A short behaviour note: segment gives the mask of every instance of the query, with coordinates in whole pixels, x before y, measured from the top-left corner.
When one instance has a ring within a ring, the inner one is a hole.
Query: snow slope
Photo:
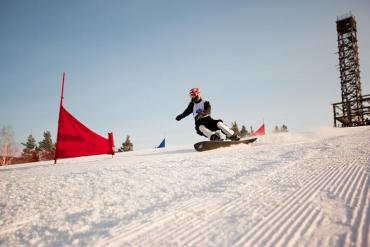
[[[370,162],[370,127],[341,129],[324,128],[304,133],[291,133],[270,135],[249,146],[238,146],[201,153],[194,152],[191,146],[141,151],[108,156],[99,156],[61,160],[57,166],[48,161],[0,168],[0,246],[369,246],[370,202],[369,182]]]

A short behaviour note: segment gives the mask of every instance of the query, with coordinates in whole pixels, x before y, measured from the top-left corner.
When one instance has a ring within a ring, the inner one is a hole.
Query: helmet
[[[199,88],[192,88],[191,90],[190,88],[189,94],[190,98],[196,98],[198,96],[200,97],[201,96],[201,92]]]

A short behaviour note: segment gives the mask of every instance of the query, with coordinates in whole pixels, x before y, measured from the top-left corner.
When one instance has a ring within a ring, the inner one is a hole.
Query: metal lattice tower
[[[357,30],[355,16],[350,15],[343,18],[338,18],[337,23],[338,48],[339,52],[339,65],[341,85],[342,103],[342,122],[344,127],[348,127],[360,125],[363,125],[364,121],[363,103],[361,89],[358,46],[357,41]]]

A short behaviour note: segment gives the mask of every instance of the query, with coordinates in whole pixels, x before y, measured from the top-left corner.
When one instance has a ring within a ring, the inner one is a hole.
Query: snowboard
[[[221,141],[205,141],[199,142],[195,144],[194,145],[195,150],[199,152],[207,151],[220,148],[233,146],[234,145],[243,144],[247,144],[252,143],[258,139],[256,138],[250,138],[252,139],[248,139],[236,141],[227,141],[229,140]]]

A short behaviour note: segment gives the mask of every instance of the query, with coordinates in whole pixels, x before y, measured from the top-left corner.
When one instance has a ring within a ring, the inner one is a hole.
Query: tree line
[[[1,129],[0,134],[0,166],[5,165],[17,163],[33,162],[49,160],[53,160],[55,153],[55,144],[52,140],[50,131],[45,131],[43,134],[43,140],[37,143],[36,139],[31,134],[27,137],[27,141],[24,143],[20,143],[25,147],[22,151],[21,157],[16,157],[19,152],[18,148],[15,143],[14,138],[14,132],[11,126],[6,126]],[[242,125],[240,129],[238,123],[235,121],[231,123],[231,129],[238,135],[242,138],[250,136],[253,134],[254,130],[252,126],[248,130],[245,125]],[[133,151],[134,146],[130,139],[130,135],[127,135],[125,140],[117,151],[118,152],[122,152]],[[288,132],[288,127],[284,124],[281,126],[275,126],[273,133],[277,133]]]
[[[253,127],[251,126],[250,125],[250,130],[248,131],[245,125],[242,125],[240,130],[239,127],[239,126],[237,122],[235,121],[231,123],[231,128],[234,132],[236,134],[242,138],[246,137],[251,136],[254,131]]]
[[[287,126],[283,124],[281,127],[277,126],[276,125],[273,132],[275,133],[279,133],[288,132],[288,128]]]
[[[43,134],[43,140],[38,143],[32,134],[28,135],[26,142],[22,143],[23,149],[21,149],[16,143],[14,139],[14,132],[11,126],[3,126],[0,131],[0,166],[13,164],[33,162],[51,160],[53,160],[55,155],[55,144],[52,139],[50,131],[45,131]],[[127,135],[125,140],[117,151],[122,152],[133,151],[134,146],[130,139],[130,135]]]
[[[231,129],[238,135],[242,138],[247,137],[252,135],[254,131],[253,127],[251,125],[249,131],[248,130],[245,126],[246,125],[242,125],[240,129],[238,123],[235,121],[231,123]],[[277,133],[288,132],[288,128],[284,123],[281,127],[277,126],[276,125],[272,133]]]
[[[53,160],[55,155],[55,144],[52,140],[50,131],[45,131],[43,134],[43,140],[37,143],[35,138],[34,138],[32,134],[30,134],[27,138],[27,139],[26,143],[21,143],[25,148],[23,149],[21,157],[27,162],[33,162],[49,160]]]
[[[14,132],[11,126],[3,126],[0,132],[0,165],[6,165],[19,163],[34,162],[54,159],[55,149],[55,144],[52,140],[50,131],[45,131],[43,134],[43,140],[37,143],[35,138],[30,134],[27,138],[26,142],[20,144],[25,147],[23,148],[20,157],[19,155],[20,151],[14,140]]]

